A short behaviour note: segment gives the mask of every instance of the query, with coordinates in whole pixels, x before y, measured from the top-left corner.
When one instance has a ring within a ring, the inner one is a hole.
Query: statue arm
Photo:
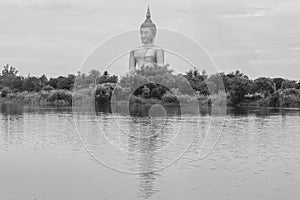
[[[164,65],[164,53],[163,49],[158,49],[156,52],[157,65],[163,67]]]
[[[132,51],[130,52],[129,61],[129,71],[131,72],[135,71],[136,63],[136,61],[134,57],[134,51]]]

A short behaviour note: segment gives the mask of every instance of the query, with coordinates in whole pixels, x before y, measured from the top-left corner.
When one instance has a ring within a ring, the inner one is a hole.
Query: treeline
[[[92,70],[87,74],[79,72],[75,75],[76,74],[70,74],[66,76],[59,76],[55,78],[49,78],[45,75],[39,76],[22,76],[18,74],[18,70],[14,67],[7,64],[3,68],[0,74],[0,98],[1,96],[0,102],[12,103],[45,104],[55,104],[72,105],[72,91],[76,80],[78,86],[79,84],[83,87],[87,87],[92,84],[113,83],[118,83],[118,77],[113,75],[114,76],[110,76],[106,71],[101,76],[99,71],[95,70]],[[95,82],[96,76],[97,78]]]
[[[3,68],[0,75],[0,90],[2,93],[2,95],[6,95],[3,93],[14,92],[21,92],[25,91],[30,92],[38,92],[42,90],[47,90],[47,91],[55,89],[68,90],[72,90],[75,80],[78,81],[78,84],[82,84],[84,86],[95,83],[95,78],[98,77],[96,84],[102,84],[100,83],[110,82],[115,83],[119,80],[117,76],[109,76],[108,72],[104,72],[104,74],[100,77],[100,72],[96,70],[92,70],[88,75],[80,72],[76,75],[74,74],[70,74],[66,76],[60,76],[56,78],[47,78],[46,75],[39,76],[31,76],[29,75],[25,77],[18,75],[18,70],[14,67],[7,64]]]
[[[18,70],[14,67],[9,65],[5,65],[2,70],[0,76],[0,91],[2,91],[2,96],[3,94],[4,96],[3,91],[7,91],[5,93],[10,92],[21,92],[25,91],[32,92],[38,92],[44,89],[44,90],[61,89],[71,90],[73,86],[75,79],[75,75],[71,74],[65,77],[64,76],[60,76],[56,78],[52,78],[48,79],[45,74],[39,77],[29,75],[25,77],[18,75]]]
[[[137,70],[135,74],[121,77],[117,83],[108,83],[98,84],[95,90],[95,103],[100,104],[111,103],[111,99],[118,102],[123,101],[133,103],[155,103],[159,102],[166,103],[189,103],[194,102],[195,98],[202,104],[223,104],[225,99],[227,104],[234,106],[247,105],[260,105],[276,107],[284,106],[285,107],[300,107],[300,82],[281,78],[272,78],[262,77],[252,80],[246,75],[238,71],[230,73],[219,73],[208,75],[205,70],[201,71],[195,69],[191,69],[184,74],[179,74],[175,75],[172,70],[167,67],[156,67],[148,67]]]
[[[9,65],[5,65],[0,76],[0,90],[2,98],[11,99],[23,99],[26,103],[26,97],[35,94],[37,99],[33,102],[45,101],[48,102],[65,101],[66,104],[71,104],[73,99],[80,101],[87,97],[93,99],[97,105],[111,103],[112,100],[117,101],[129,101],[135,103],[161,102],[166,103],[190,102],[195,98],[201,103],[210,104],[218,102],[218,99],[226,99],[227,103],[234,106],[243,105],[263,105],[275,107],[281,106],[292,107],[300,107],[300,81],[277,78],[260,77],[253,80],[246,75],[238,71],[230,73],[220,73],[209,75],[203,70],[191,69],[184,74],[179,74],[175,75],[172,70],[167,67],[147,67],[136,71],[134,75],[129,75],[121,77],[111,75],[106,71],[102,74],[96,70],[92,70],[87,74],[79,72],[76,74],[71,74],[48,79],[45,75],[39,77],[33,76],[22,77],[14,67]],[[30,103],[32,98],[31,98],[27,98]]]

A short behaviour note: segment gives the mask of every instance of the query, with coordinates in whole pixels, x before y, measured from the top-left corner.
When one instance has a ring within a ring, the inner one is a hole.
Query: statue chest
[[[139,49],[134,52],[134,57],[138,60],[143,58],[144,60],[149,61],[153,61],[153,58],[155,61],[156,53],[156,49],[148,48],[144,48],[146,49]]]

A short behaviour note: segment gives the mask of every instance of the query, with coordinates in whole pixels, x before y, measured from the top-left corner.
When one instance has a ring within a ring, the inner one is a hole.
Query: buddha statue
[[[154,45],[154,41],[156,33],[156,25],[152,22],[151,17],[149,6],[148,7],[145,21],[141,24],[140,29],[141,41],[143,44],[130,52],[129,61],[129,67],[130,73],[136,72],[134,71],[143,67],[164,66],[164,53],[163,49],[158,47],[159,46]]]

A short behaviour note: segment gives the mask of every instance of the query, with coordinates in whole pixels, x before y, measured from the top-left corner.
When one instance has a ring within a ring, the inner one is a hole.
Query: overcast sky
[[[121,32],[138,28],[144,20],[147,5],[149,2],[154,23],[159,27],[178,31],[192,38],[204,46],[216,63],[219,71],[229,72],[238,69],[254,78],[261,76],[282,77],[300,80],[300,0],[184,0],[180,1],[168,0],[68,0],[0,0],[0,65],[11,64],[19,70],[21,75],[40,75],[45,74],[50,77],[75,73],[80,69],[81,64],[92,49],[108,38]]]

